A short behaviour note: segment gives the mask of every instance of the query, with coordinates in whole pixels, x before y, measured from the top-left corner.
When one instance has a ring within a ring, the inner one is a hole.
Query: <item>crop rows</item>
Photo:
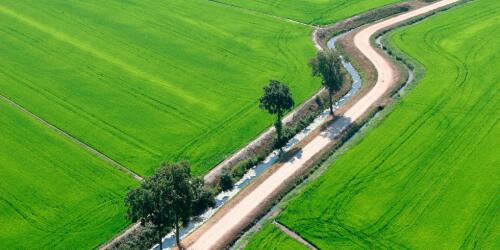
[[[444,249],[473,248],[492,249],[500,244],[498,227],[500,223],[498,215],[500,205],[498,145],[500,112],[497,108],[500,104],[498,61],[500,38],[495,32],[500,25],[498,0],[477,0],[391,34],[391,41],[409,55],[413,57],[425,67],[425,75],[412,92],[397,103],[389,115],[328,169],[323,176],[308,185],[302,193],[293,199],[278,219],[282,223],[322,249],[351,248],[408,248],[417,249],[440,248]],[[267,238],[258,234],[256,238]]]

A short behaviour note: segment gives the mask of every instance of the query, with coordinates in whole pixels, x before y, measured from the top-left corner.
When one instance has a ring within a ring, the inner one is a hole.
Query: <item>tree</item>
[[[330,49],[327,50],[318,52],[315,58],[311,59],[310,64],[312,71],[313,76],[321,76],[322,80],[322,85],[326,87],[328,91],[329,97],[330,114],[333,115],[333,94],[341,89],[344,80],[343,75],[341,71],[341,62],[338,56]]]
[[[161,249],[162,247],[162,235],[172,228],[175,228],[176,240],[177,246],[181,249],[179,234],[180,225],[186,225],[193,215],[199,215],[209,207],[215,205],[213,196],[203,188],[200,187],[200,181],[191,178],[190,168],[187,162],[183,162],[178,164],[163,164],[157,170],[154,175],[147,179],[136,189],[130,191],[125,198],[125,203],[128,208],[128,217],[134,221],[140,220],[143,226],[148,222],[153,224],[156,230]]]
[[[194,178],[192,181],[193,193],[192,216],[199,216],[203,214],[208,208],[216,206],[215,205],[214,193],[206,188],[203,178],[199,177],[198,178]]]
[[[270,80],[269,84],[263,88],[264,94],[260,99],[260,108],[267,110],[271,114],[276,114],[277,118],[275,125],[274,123],[277,132],[277,136],[276,145],[281,149],[284,143],[283,134],[283,130],[282,119],[285,112],[289,110],[294,106],[294,102],[290,91],[288,86],[276,80]]]

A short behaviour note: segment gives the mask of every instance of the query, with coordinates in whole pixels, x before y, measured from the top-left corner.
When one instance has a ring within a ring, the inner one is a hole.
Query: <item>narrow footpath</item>
[[[384,57],[371,45],[370,38],[379,31],[404,21],[423,14],[428,13],[459,1],[460,0],[442,0],[423,7],[371,25],[358,32],[354,38],[355,47],[371,61],[377,70],[378,76],[376,84],[369,92],[355,103],[336,120],[284,163],[251,191],[242,193],[244,197],[237,197],[232,204],[228,204],[230,208],[215,216],[182,241],[188,249],[200,250],[205,249],[221,249],[227,244],[233,241],[242,230],[247,227],[251,217],[258,211],[265,202],[275,197],[277,191],[283,183],[285,183],[307,166],[308,161],[315,158],[322,150],[326,148],[343,132],[352,124],[358,121],[365,115],[370,112],[372,108],[396,83],[395,79],[396,73],[391,62]]]

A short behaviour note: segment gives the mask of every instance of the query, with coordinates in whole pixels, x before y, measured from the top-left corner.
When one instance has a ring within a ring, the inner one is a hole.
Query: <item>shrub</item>
[[[234,182],[233,184],[233,179],[230,172],[227,168],[223,168],[221,172],[219,183],[220,187],[222,191],[232,190],[233,188]]]

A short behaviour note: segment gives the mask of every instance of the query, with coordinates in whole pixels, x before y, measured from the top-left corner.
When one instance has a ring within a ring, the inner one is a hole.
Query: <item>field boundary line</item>
[[[206,1],[214,3],[216,4],[225,6],[241,10],[245,12],[261,15],[277,19],[279,20],[288,22],[298,24],[305,26],[316,28],[317,26],[310,24],[305,23],[300,21],[284,17],[283,16],[279,16],[259,11],[246,8],[232,4],[221,2],[217,0],[208,0]]]
[[[303,238],[298,234],[284,225],[275,220],[271,223],[278,227],[278,229],[292,238],[298,241],[312,250],[317,250],[319,249],[310,242]]]
[[[144,180],[141,176],[117,162],[96,149],[85,143],[81,141],[77,138],[59,128],[40,117],[25,108],[2,94],[0,94],[0,99],[16,109],[26,114],[48,128],[72,142],[76,144],[95,156],[109,164],[117,169],[139,181]]]

